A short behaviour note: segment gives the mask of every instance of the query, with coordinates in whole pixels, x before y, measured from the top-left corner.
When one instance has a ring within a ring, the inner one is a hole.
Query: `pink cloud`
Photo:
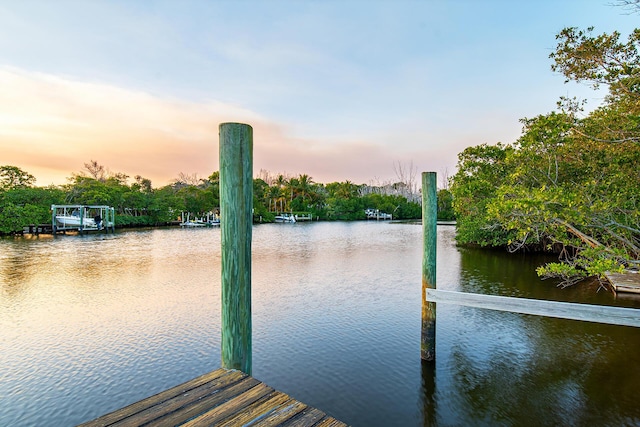
[[[276,173],[309,174],[317,183],[350,180],[356,183],[367,183],[373,179],[388,180],[394,177],[393,162],[411,162],[420,170],[438,170],[445,161],[451,163],[450,147],[438,151],[426,145],[424,149],[395,148],[378,141],[356,137],[320,139],[306,139],[294,136],[287,125],[270,121],[259,114],[236,106],[218,102],[196,103],[158,97],[145,93],[97,83],[80,82],[47,75],[6,68],[0,70],[0,140],[1,164],[15,165],[35,175],[38,185],[63,184],[67,178],[83,169],[83,164],[94,159],[111,171],[150,178],[155,187],[166,185],[181,172],[205,177],[218,168],[218,125],[228,121],[250,123],[254,129],[254,174],[263,169]],[[410,136],[416,141],[428,141],[426,132]]]

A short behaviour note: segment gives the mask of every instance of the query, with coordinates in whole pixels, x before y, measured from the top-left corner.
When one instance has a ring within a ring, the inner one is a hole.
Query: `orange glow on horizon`
[[[387,146],[362,140],[322,141],[292,137],[287,128],[246,109],[214,101],[201,104],[179,100],[162,98],[145,93],[104,84],[80,82],[16,69],[0,68],[0,80],[3,90],[0,94],[0,164],[17,166],[37,177],[38,186],[65,184],[72,175],[83,170],[85,163],[94,160],[112,172],[124,173],[132,177],[140,175],[151,180],[154,187],[161,187],[171,182],[180,172],[206,177],[218,169],[218,124],[226,122],[250,123],[254,130],[254,174],[263,169],[276,173],[309,174],[317,183],[350,180],[357,183],[367,183],[374,179],[387,179],[393,177],[393,162],[398,161],[411,161],[418,156],[428,157],[428,153],[402,153]]]

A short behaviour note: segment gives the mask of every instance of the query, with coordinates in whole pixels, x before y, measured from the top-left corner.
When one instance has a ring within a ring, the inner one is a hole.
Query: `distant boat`
[[[367,219],[386,220],[391,220],[392,218],[392,214],[381,212],[377,209],[366,209],[365,212]]]
[[[183,222],[179,225],[182,227],[205,227],[209,225],[207,222],[199,220],[190,220]]]
[[[205,227],[220,226],[220,219],[216,214],[212,216],[208,215],[206,220],[202,218],[200,219],[196,219],[190,220],[189,215],[188,213],[186,220],[179,224],[182,227]]]
[[[275,216],[275,222],[280,223],[295,223],[296,221],[296,217],[292,214],[288,214],[284,213]]]

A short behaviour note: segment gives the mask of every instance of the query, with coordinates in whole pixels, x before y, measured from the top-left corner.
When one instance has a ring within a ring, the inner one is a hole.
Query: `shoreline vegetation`
[[[442,189],[438,191],[438,221],[456,220],[457,244],[506,249],[510,252],[544,252],[558,254],[558,261],[537,268],[539,277],[560,279],[560,286],[570,286],[590,278],[604,281],[604,273],[638,269],[640,254],[640,79],[640,29],[635,29],[624,42],[619,33],[594,35],[594,29],[566,28],[556,35],[558,45],[551,55],[551,70],[564,76],[566,80],[591,85],[592,89],[609,88],[600,106],[587,111],[583,100],[561,96],[556,111],[521,120],[523,134],[513,143],[482,144],[467,148],[458,155],[457,171],[453,177],[444,176]],[[34,187],[35,177],[17,166],[0,166],[0,234],[11,234],[30,224],[49,222],[51,204],[107,205],[116,207],[116,227],[158,226],[176,221],[182,211],[198,217],[214,211],[219,205],[219,172],[214,172],[205,179],[182,174],[169,185],[153,189],[150,180],[138,175],[131,180],[126,174],[110,172],[92,159],[81,172],[73,174],[65,186]],[[421,198],[412,164],[409,168],[397,164],[397,182],[376,185],[356,184],[349,182],[316,183],[309,175],[288,176],[261,170],[254,182],[254,222],[273,222],[277,213],[311,214],[315,220],[365,220],[365,209],[377,209],[400,220],[421,218]],[[640,12],[640,2],[630,2],[633,14]]]
[[[153,189],[151,181],[138,175],[132,180],[125,174],[111,172],[93,159],[84,165],[84,170],[73,174],[65,185],[41,187],[35,186],[35,177],[17,166],[0,166],[0,235],[18,234],[30,225],[51,223],[51,205],[107,205],[116,208],[116,228],[159,226],[179,223],[186,212],[192,218],[200,218],[219,213],[219,172],[215,171],[208,178],[199,178],[195,175],[180,174],[170,185]],[[410,178],[398,182],[379,185],[355,184],[349,181],[324,184],[314,182],[309,175],[288,176],[283,174],[274,175],[262,169],[253,182],[254,198],[253,203],[255,223],[275,222],[278,213],[294,214],[324,221],[347,221],[367,219],[366,210],[371,209],[390,214],[397,220],[421,219],[420,193],[415,182],[415,172],[412,167]],[[447,190],[441,190],[442,199],[439,220],[454,220],[451,195]]]

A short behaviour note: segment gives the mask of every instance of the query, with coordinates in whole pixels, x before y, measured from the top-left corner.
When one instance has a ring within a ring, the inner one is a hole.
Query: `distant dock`
[[[317,427],[340,427],[346,425],[321,411],[306,405],[240,371],[221,368],[145,399],[80,425],[84,427],[127,426],[211,426],[215,425],[236,426],[247,425]]]
[[[628,270],[623,273],[606,273],[605,276],[613,288],[614,292],[619,293],[627,293],[640,294],[640,272]]]
[[[81,234],[90,231],[94,231],[115,232],[115,208],[104,205],[55,205],[51,205],[52,219],[51,225],[53,235],[70,230],[76,231]]]

